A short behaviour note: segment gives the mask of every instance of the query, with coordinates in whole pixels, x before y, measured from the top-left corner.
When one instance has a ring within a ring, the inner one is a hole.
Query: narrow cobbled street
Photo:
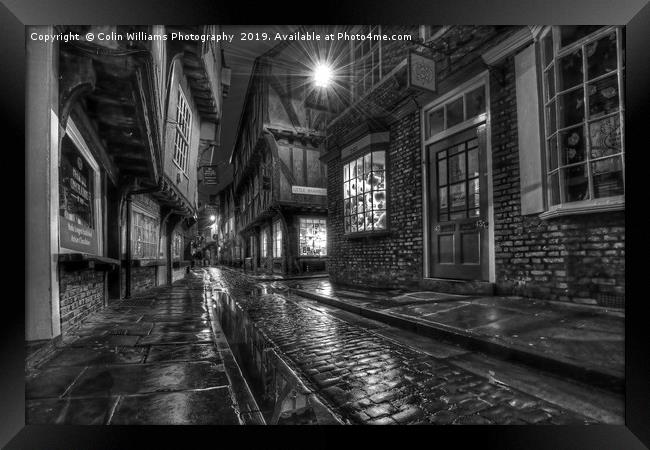
[[[434,347],[434,351],[423,351],[416,345],[405,345],[390,336],[390,326],[381,326],[348,313],[344,314],[287,292],[283,283],[260,283],[253,278],[232,270],[210,268],[212,283],[227,292],[254,327],[265,336],[269,343],[344,423],[367,424],[588,424],[600,421],[572,411],[491,378],[488,370],[484,377],[454,361],[456,356],[467,352],[448,344],[433,342],[429,339],[420,339],[420,346]],[[545,384],[543,377],[527,374],[530,385]],[[394,336],[407,336],[402,330]]]

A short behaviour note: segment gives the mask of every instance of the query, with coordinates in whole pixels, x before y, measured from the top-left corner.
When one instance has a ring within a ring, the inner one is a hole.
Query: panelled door
[[[488,280],[489,274],[487,204],[487,177],[485,123],[437,141],[427,147],[429,182],[430,245],[431,277],[470,280]]]

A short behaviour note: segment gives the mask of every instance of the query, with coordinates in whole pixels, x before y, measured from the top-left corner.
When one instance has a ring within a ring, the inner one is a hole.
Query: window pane
[[[558,67],[559,71],[558,76],[558,90],[561,91],[571,88],[583,82],[582,50],[579,49],[563,57],[558,60]]]
[[[595,198],[599,198],[618,195],[622,195],[624,191],[622,171],[621,157],[609,158],[597,161],[592,163],[592,170]]]
[[[466,207],[466,186],[464,182],[450,186],[450,205],[452,210],[465,209]]]
[[[373,209],[373,203],[372,198],[373,200],[373,196],[371,193],[367,193],[365,194],[364,195],[364,206],[366,211],[369,211]]]
[[[547,169],[550,171],[555,170],[558,166],[558,156],[557,139],[556,135],[547,141]]]
[[[613,75],[589,84],[587,90],[589,97],[589,112],[590,118],[594,118],[614,112],[619,108],[618,82],[617,75]]]
[[[542,43],[544,67],[547,67],[551,62],[553,58],[553,42],[552,33],[549,31],[543,39]]]
[[[376,212],[375,213],[375,218],[373,226],[375,230],[379,230],[387,228],[386,227],[386,211],[378,211]]]
[[[479,180],[480,179],[476,178],[468,181],[468,202],[469,208],[478,208],[480,205],[480,189]]]
[[[344,229],[345,233],[351,232],[350,231],[350,219],[349,217],[345,217],[344,222]]]
[[[547,101],[551,99],[555,94],[555,79],[554,75],[553,66],[551,66],[544,74],[544,81],[545,87],[546,97],[545,97]]]
[[[385,152],[381,151],[382,152],[373,152],[372,155],[372,170],[384,170],[385,168]]]
[[[557,172],[548,177],[548,192],[549,202],[551,206],[555,205],[560,203],[559,184],[559,178]]]
[[[438,200],[439,210],[443,212],[447,210],[448,206],[447,189],[449,189],[445,186],[446,187],[439,188],[438,195]]]
[[[351,195],[350,187],[350,183],[348,182],[344,182],[344,198],[349,198]]]
[[[350,181],[350,196],[352,197],[356,196],[357,192],[357,187],[356,189],[357,184],[357,180],[356,178]]]
[[[357,215],[357,230],[360,231],[365,231],[366,229],[365,222],[365,214],[362,213]]]
[[[445,159],[443,160],[438,161],[438,184],[439,186],[446,185],[447,183],[447,160]]]
[[[365,155],[363,159],[364,161],[364,174],[366,174],[371,171],[371,153],[369,153]]]
[[[469,119],[479,115],[485,112],[485,90],[484,86],[482,86],[466,94],[466,110],[467,115],[466,119]]]
[[[560,139],[562,160],[562,164],[566,165],[584,161],[585,157],[585,147],[584,130],[583,125],[560,133]]]
[[[349,199],[344,199],[344,216],[349,216],[351,213],[351,200]]]
[[[547,136],[551,136],[555,132],[557,128],[556,117],[556,110],[555,103],[553,100],[546,108],[546,122]]]
[[[598,30],[603,26],[594,25],[590,25],[586,26],[560,26],[560,43],[562,47],[570,44]]]
[[[379,209],[383,210],[386,209],[386,195],[385,191],[378,191],[374,192],[373,202],[373,206],[375,209]]]
[[[446,105],[447,117],[447,123],[446,127],[447,129],[463,121],[463,98],[461,97],[456,100],[451,102]]]
[[[478,159],[478,148],[476,148],[467,152],[468,157],[468,168],[467,172],[468,172],[467,176],[470,177],[479,176]]]
[[[586,165],[582,165],[569,167],[562,170],[564,186],[564,202],[570,202],[589,199],[588,188],[588,182],[586,169]]]
[[[598,158],[618,153],[622,151],[621,143],[620,126],[619,116],[617,115],[590,124],[589,128],[591,155],[592,158]]]
[[[617,56],[616,33],[611,34],[591,43],[586,46],[587,62],[587,68],[588,78],[590,79],[617,69]]]
[[[584,106],[583,89],[582,88],[560,95],[558,100],[559,110],[559,122],[558,127],[562,128],[568,126],[581,122],[584,118]]]
[[[349,180],[349,165],[345,164],[347,165],[344,165],[344,175],[343,180],[345,181]]]
[[[429,112],[428,116],[429,130],[429,136],[434,135],[444,130],[444,108],[439,108],[439,109]]]
[[[465,152],[459,153],[449,158],[449,182],[451,183],[462,180],[466,179]]]

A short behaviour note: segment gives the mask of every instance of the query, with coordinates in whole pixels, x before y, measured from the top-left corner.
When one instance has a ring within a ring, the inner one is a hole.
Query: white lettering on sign
[[[327,194],[327,189],[323,188],[310,187],[304,186],[292,186],[292,193],[295,194],[313,195],[326,196]]]

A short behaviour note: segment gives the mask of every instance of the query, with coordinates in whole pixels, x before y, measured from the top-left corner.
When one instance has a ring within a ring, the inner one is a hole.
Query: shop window
[[[449,100],[443,104],[427,112],[425,118],[426,136],[429,138],[435,135],[466,121],[473,120],[486,112],[486,105],[485,84],[481,86],[457,96]]]
[[[157,258],[158,252],[158,241],[159,221],[140,211],[134,209],[132,212],[132,227],[131,240],[132,258],[137,259],[150,259]]]
[[[101,224],[100,177],[99,168],[74,124],[71,119],[65,134],[62,140],[59,171],[59,231],[60,246],[65,249],[94,254],[101,254]]]
[[[282,257],[282,230],[281,223],[279,220],[273,223],[273,257],[278,258]]]
[[[373,37],[382,33],[379,25],[372,26],[362,26],[355,34],[363,35],[367,38],[360,40],[351,41],[352,58],[353,84],[352,92],[355,100],[360,98],[369,91],[378,83],[381,77],[381,40],[369,39],[369,35]]]
[[[268,228],[264,228],[261,232],[261,254],[262,258],[266,258],[268,255]]]
[[[182,91],[179,86],[175,132],[175,139],[174,143],[175,147],[173,160],[183,172],[187,172],[188,155],[190,143],[192,116],[191,110],[187,101]]]
[[[542,75],[544,107],[547,195],[549,207],[576,202],[593,202],[603,198],[622,197],[624,193],[624,143],[622,127],[624,111],[623,83],[624,59],[620,29],[589,26],[564,26],[550,28],[542,38]]]
[[[385,151],[375,151],[366,154],[344,165],[343,170],[344,216],[344,225],[345,233],[367,232],[385,230],[387,225],[386,216],[387,192]]]
[[[183,243],[183,237],[182,235],[178,233],[174,233],[172,241],[172,255],[174,259],[181,259],[182,255]]]
[[[301,256],[326,256],[327,238],[326,223],[326,219],[301,218],[300,221],[299,241],[300,253]]]

